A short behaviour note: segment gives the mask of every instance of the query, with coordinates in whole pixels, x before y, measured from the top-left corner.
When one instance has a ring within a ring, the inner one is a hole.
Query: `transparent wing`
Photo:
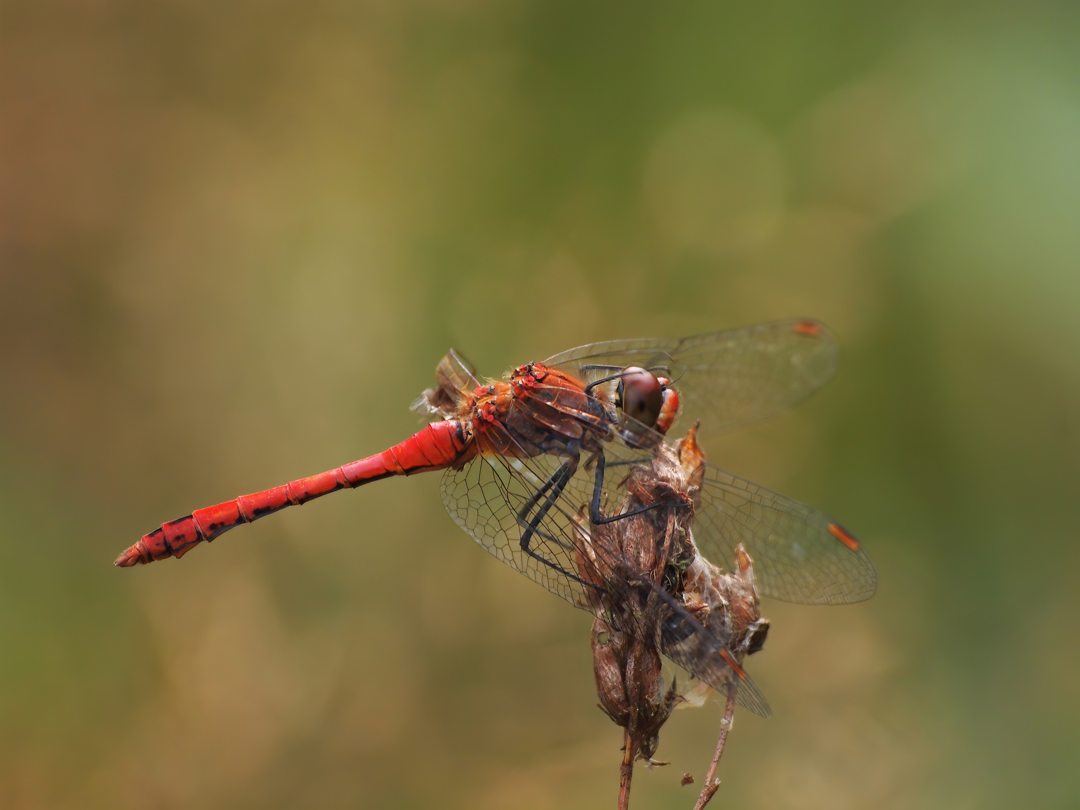
[[[829,516],[804,504],[711,466],[707,466],[701,493],[701,505],[695,516],[695,541],[704,556],[732,570],[735,546],[742,543],[755,561],[755,579],[760,593],[780,600],[805,604],[845,604],[863,601],[873,596],[877,588],[876,570],[868,554],[850,533]]]
[[[464,356],[452,347],[441,360],[436,369],[436,377],[440,387],[467,395],[473,391],[480,383],[473,366]]]
[[[702,419],[703,430],[726,431],[781,412],[809,396],[831,378],[836,368],[838,356],[837,342],[824,325],[812,320],[789,320],[677,339],[643,339],[603,342],[572,349],[549,358],[545,364],[592,382],[630,365],[649,368],[672,379],[681,399],[680,413],[691,419]]]
[[[469,396],[480,383],[472,366],[461,354],[451,348],[436,367],[437,386],[426,390],[412,403],[411,410],[429,418],[444,419],[454,418]]]
[[[739,704],[768,718],[768,704],[743,669],[731,665],[725,639],[700,623],[660,586],[623,565],[613,550],[593,541],[590,547],[605,569],[622,571],[624,575],[604,582],[602,586],[584,572],[575,551],[575,540],[583,531],[574,518],[591,496],[593,476],[584,463],[575,471],[562,494],[537,523],[528,547],[536,557],[524,551],[521,540],[527,526],[519,516],[525,511],[529,520],[535,520],[535,505],[544,501],[551,488],[544,487],[568,461],[548,455],[519,459],[492,454],[478,456],[458,471],[447,470],[442,479],[443,502],[452,519],[488,552],[570,603],[593,614],[598,603],[610,608],[604,618],[625,633],[658,644],[662,652],[703,681],[722,691],[730,686],[736,689]],[[648,604],[655,606],[653,610],[633,609]]]
[[[589,608],[585,587],[578,578],[574,555],[574,517],[578,508],[564,497],[559,499],[544,517],[530,543],[530,549],[551,564],[544,564],[523,550],[520,540],[525,529],[517,517],[564,461],[550,455],[522,461],[497,455],[479,455],[458,471],[449,469],[444,473],[441,486],[443,503],[454,522],[491,554],[550,591],[578,607]]]
[[[800,502],[707,464],[693,527],[694,541],[704,557],[730,571],[735,569],[735,547],[741,542],[754,560],[756,586],[762,595],[800,604],[848,604],[872,598],[877,588],[877,572],[868,554],[855,537],[829,516]],[[648,453],[615,441],[605,446],[608,471],[605,481],[605,496],[610,499],[618,497],[618,484],[624,474],[617,471],[649,459]]]

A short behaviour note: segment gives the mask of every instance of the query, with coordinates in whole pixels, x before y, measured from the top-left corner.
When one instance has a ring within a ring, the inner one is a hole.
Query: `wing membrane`
[[[809,320],[789,320],[677,339],[643,339],[603,342],[572,349],[549,358],[544,364],[572,373],[589,382],[611,375],[612,370],[632,365],[663,370],[655,372],[672,379],[681,401],[680,413],[691,419],[701,418],[704,430],[726,431],[778,413],[803,400],[831,378],[837,366],[838,348],[835,339],[823,324]]]
[[[441,387],[467,395],[480,384],[479,380],[473,366],[460,352],[451,348],[441,360],[437,367],[436,372],[437,381]]]
[[[530,545],[531,549],[551,562],[552,566],[546,565],[525,553],[520,542],[524,530],[516,516],[564,461],[554,456],[543,456],[523,461],[496,455],[480,455],[458,471],[447,469],[442,480],[443,503],[454,522],[487,551],[543,587],[578,607],[589,608],[582,583],[566,575],[576,572],[573,549],[573,514],[566,497],[559,499],[545,517]]]
[[[845,604],[863,601],[873,596],[877,588],[876,570],[869,556],[853,536],[827,515],[804,504],[711,466],[707,466],[702,492],[702,502],[695,518],[695,540],[706,557],[729,568],[734,564],[734,547],[742,542],[755,562],[755,577],[760,594],[786,601],[807,604]]]
[[[707,464],[693,527],[695,543],[704,557],[730,571],[735,569],[735,546],[742,542],[754,560],[756,584],[761,595],[802,604],[848,604],[872,598],[877,588],[877,572],[867,552],[848,531],[827,515],[800,502]],[[604,447],[609,471],[605,484],[605,496],[610,500],[618,497],[619,470],[647,460],[648,453],[615,441]],[[574,493],[581,498],[585,491],[591,492],[591,483]]]

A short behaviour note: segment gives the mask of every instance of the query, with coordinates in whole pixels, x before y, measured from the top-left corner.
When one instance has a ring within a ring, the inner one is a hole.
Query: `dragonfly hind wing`
[[[553,457],[521,460],[493,454],[479,455],[460,470],[449,469],[444,473],[441,486],[443,503],[451,518],[484,549],[546,589],[579,607],[588,606],[583,584],[577,579],[574,555],[574,514],[563,499],[558,499],[540,520],[529,544],[530,555],[522,547],[521,540],[524,529],[518,515],[535,500],[544,485],[561,465],[563,460]]]
[[[728,640],[703,625],[678,605],[672,605],[670,614],[662,624],[661,637],[661,651],[674,662],[697,678],[723,694],[727,689],[736,689],[736,702],[766,719],[771,715],[769,704],[747,673],[742,668],[728,648]]]
[[[709,465],[701,488],[701,501],[695,517],[694,535],[697,546],[706,557],[732,570],[735,563],[735,547],[741,542],[754,560],[756,584],[761,594],[785,601],[806,604],[845,604],[863,601],[873,596],[877,588],[877,572],[866,551],[854,536],[829,516],[800,502]]]
[[[695,544],[704,557],[728,571],[736,570],[735,547],[742,543],[754,561],[755,580],[760,594],[785,601],[804,604],[849,604],[872,598],[877,588],[877,573],[871,558],[854,535],[829,516],[798,501],[706,464],[694,516],[693,533]],[[615,440],[605,447],[607,472],[603,495],[609,503],[618,503],[623,494],[619,484],[632,465],[649,463],[653,451],[637,449]],[[580,486],[575,478],[570,486]]]

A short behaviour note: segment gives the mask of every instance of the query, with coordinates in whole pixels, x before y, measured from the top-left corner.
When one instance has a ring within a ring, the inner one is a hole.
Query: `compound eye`
[[[623,373],[620,384],[623,413],[650,428],[654,426],[663,406],[663,386],[654,374],[642,368],[636,367],[627,367]]]

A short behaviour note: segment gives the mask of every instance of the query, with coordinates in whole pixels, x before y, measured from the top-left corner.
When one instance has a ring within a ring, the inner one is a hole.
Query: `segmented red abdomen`
[[[210,541],[230,529],[293,505],[299,505],[331,492],[346,488],[353,488],[387,477],[441,469],[465,462],[476,453],[468,422],[443,421],[430,424],[409,439],[380,453],[322,473],[254,494],[241,496],[235,500],[197,510],[190,515],[164,524],[158,529],[146,535],[120,555],[115,564],[122,568],[170,557],[180,557],[200,542]]]

